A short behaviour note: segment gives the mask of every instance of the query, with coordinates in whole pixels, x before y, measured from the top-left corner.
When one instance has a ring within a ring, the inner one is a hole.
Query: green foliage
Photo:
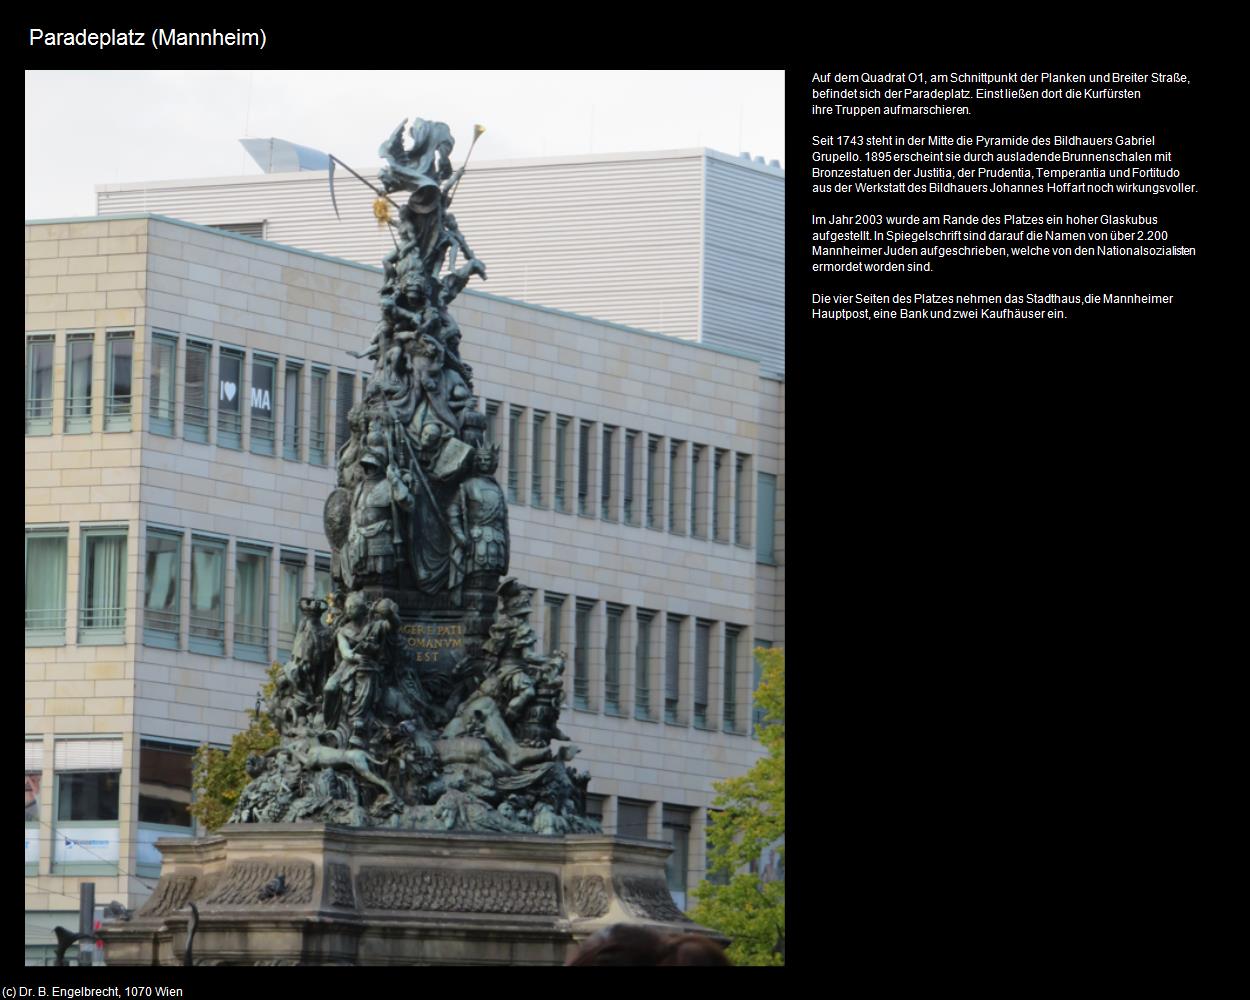
[[[784,866],[785,798],[785,669],[783,649],[755,649],[763,673],[754,700],[764,713],[764,723],[755,730],[768,753],[743,776],[715,783],[714,809],[719,809],[708,829],[709,873],[730,877],[727,884],[702,883],[694,892],[697,904],[689,914],[695,921],[722,932],[734,939],[728,954],[737,965],[783,965],[785,960],[774,950],[785,934],[784,881],[761,884],[757,875],[739,873],[775,843]]]
[[[240,795],[251,779],[244,768],[249,754],[261,755],[278,744],[279,734],[263,710],[259,713],[251,709],[247,713],[251,721],[249,727],[232,738],[230,750],[226,751],[203,745],[198,748],[193,759],[193,803],[190,808],[191,814],[212,832],[227,822]],[[274,661],[269,671],[267,683],[261,688],[262,704],[273,696],[281,665]]]

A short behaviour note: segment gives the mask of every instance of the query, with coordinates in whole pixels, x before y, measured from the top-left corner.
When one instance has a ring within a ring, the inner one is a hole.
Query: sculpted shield
[[[351,497],[349,492],[342,488],[337,488],[330,493],[325,505],[323,521],[326,536],[335,549],[342,549],[348,537],[351,515]]]

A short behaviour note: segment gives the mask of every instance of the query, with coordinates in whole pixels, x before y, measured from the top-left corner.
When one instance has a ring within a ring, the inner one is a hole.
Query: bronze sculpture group
[[[380,320],[365,356],[375,363],[363,399],[349,412],[350,437],[336,455],[337,485],[326,502],[325,527],[332,549],[333,596],[301,600],[301,623],[268,710],[280,734],[279,746],[247,763],[251,780],[232,815],[232,822],[321,821],[355,826],[538,833],[598,832],[598,825],[584,816],[587,775],[568,766],[577,748],[550,744],[568,739],[557,727],[564,693],[564,654],[536,654],[529,592],[508,574],[509,538],[506,500],[494,476],[499,457],[473,394],[472,368],[460,357],[460,330],[447,308],[475,274],[485,279],[485,265],[475,257],[448,208],[464,167],[453,171],[449,158],[454,142],[446,124],[415,119],[404,142],[405,120],[382,146],[380,182],[388,195],[404,191],[394,228],[397,249],[384,260]]]

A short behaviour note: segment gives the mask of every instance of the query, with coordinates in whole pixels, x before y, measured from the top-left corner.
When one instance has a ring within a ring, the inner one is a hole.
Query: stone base
[[[599,835],[539,836],[404,832],[301,823],[229,825],[214,837],[158,841],[163,858],[161,879],[149,900],[130,922],[107,925],[101,933],[108,965],[183,965],[193,901],[200,913],[193,940],[193,965],[560,965],[595,931],[615,923],[645,924],[663,930],[703,933],[726,940],[690,922],[674,905],[666,886],[664,865],[671,848],[666,844]],[[265,888],[278,874],[284,876],[285,892],[271,896]]]

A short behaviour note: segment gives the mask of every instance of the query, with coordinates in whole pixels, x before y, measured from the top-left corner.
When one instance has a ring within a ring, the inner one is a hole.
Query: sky
[[[263,173],[237,140],[244,137],[277,137],[325,151],[362,171],[382,165],[376,150],[403,118],[421,117],[448,123],[457,142],[452,159],[459,166],[478,122],[487,128],[472,155],[481,160],[707,147],[735,156],[743,151],[785,164],[784,72],[778,71],[209,71],[27,71],[25,83],[25,219],[94,216],[96,184],[250,175]]]

